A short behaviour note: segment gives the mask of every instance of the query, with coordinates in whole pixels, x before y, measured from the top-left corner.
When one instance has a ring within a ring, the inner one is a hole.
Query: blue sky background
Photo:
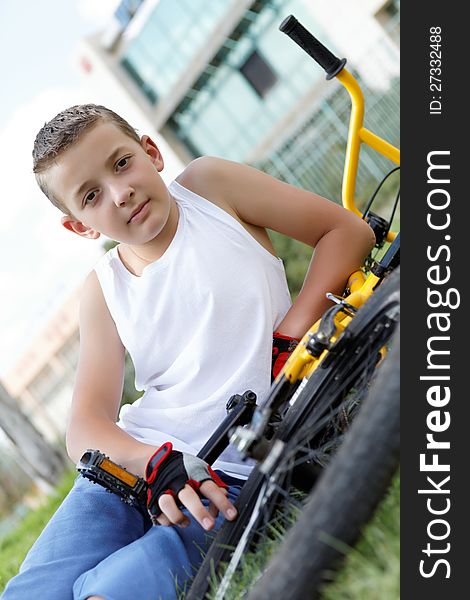
[[[102,30],[117,4],[117,0],[2,0],[0,4],[0,71],[1,75],[0,120],[0,176],[2,190],[0,205],[0,377],[8,371],[48,319],[78,285],[99,256],[102,244],[86,243],[65,231],[59,224],[60,215],[38,191],[31,168],[31,151],[35,135],[44,122],[67,106],[90,100],[90,91],[85,88],[74,58],[78,42],[86,35]]]
[[[0,21],[1,25],[0,46],[0,71],[2,78],[1,86],[3,90],[1,101],[0,128],[3,127],[18,106],[29,101],[35,93],[58,85],[66,87],[79,84],[79,74],[70,61],[78,39],[99,29],[102,19],[86,11],[90,4],[67,0],[21,0],[9,1],[3,0],[0,4]],[[95,4],[102,4],[100,0],[96,0]]]

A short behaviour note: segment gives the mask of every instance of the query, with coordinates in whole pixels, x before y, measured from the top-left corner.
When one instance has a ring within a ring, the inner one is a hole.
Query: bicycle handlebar
[[[279,26],[279,30],[287,35],[303,49],[307,53],[326,71],[327,75],[326,79],[329,80],[335,77],[343,68],[346,63],[346,58],[339,59],[309,32],[293,15],[289,15]]]

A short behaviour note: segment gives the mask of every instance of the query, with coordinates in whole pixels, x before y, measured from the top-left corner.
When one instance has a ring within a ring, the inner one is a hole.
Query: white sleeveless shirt
[[[163,255],[144,269],[140,277],[131,274],[123,264],[115,247],[104,256],[95,268],[107,305],[123,344],[132,358],[136,374],[135,387],[145,393],[134,404],[122,406],[118,425],[137,440],[157,446],[170,440],[176,449],[194,454],[199,451],[226,415],[225,406],[230,396],[252,390],[258,395],[258,404],[264,400],[270,387],[272,333],[283,319],[291,304],[283,263],[269,252],[234,218],[224,210],[174,181],[168,188],[178,207],[179,217],[175,236]],[[230,446],[213,466],[236,476],[247,476],[252,467],[242,462],[236,450]]]

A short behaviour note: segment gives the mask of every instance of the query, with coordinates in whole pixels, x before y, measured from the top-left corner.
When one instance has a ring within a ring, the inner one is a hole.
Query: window
[[[154,89],[142,78],[140,74],[135,67],[126,56],[120,63],[129,75],[139,87],[148,99],[152,105],[156,104],[158,97]]]
[[[264,98],[269,91],[277,82],[277,75],[268,63],[259,52],[255,50],[240,68],[240,71],[247,81],[261,98]]]
[[[79,352],[79,348],[80,344],[78,331],[76,331],[64,344],[58,353],[58,356],[61,361],[63,360],[74,370],[76,369],[78,362]]]
[[[53,392],[60,380],[60,376],[54,371],[50,365],[45,365],[34,379],[29,383],[28,388],[29,391],[36,399],[45,403],[49,400]]]
[[[123,0],[118,7],[115,12],[115,16],[123,28],[127,27],[127,26],[132,19],[140,5],[142,4],[143,0]]]
[[[210,11],[206,10],[202,0],[179,0],[175,2],[171,0],[160,0],[146,20],[142,27],[128,43],[121,58],[121,64],[130,76],[152,104],[156,104],[159,99],[169,95],[180,78],[190,69],[193,62],[207,43],[207,38],[216,28],[219,21],[233,3],[229,0],[212,0]],[[203,10],[197,11],[198,6],[204,6]]]
[[[400,42],[400,0],[388,0],[375,15],[375,17],[380,24],[387,32],[398,46]]]

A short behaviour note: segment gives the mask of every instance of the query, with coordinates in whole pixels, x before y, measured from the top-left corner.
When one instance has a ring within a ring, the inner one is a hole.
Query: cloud
[[[84,92],[81,88],[72,88],[64,89],[59,88],[49,90],[40,94],[27,103],[18,107],[4,128],[0,130],[0,164],[2,168],[2,208],[0,222],[0,234],[10,229],[20,216],[26,213],[36,213],[38,203],[44,204],[45,200],[37,187],[32,170],[32,159],[31,154],[34,140],[37,133],[44,123],[60,111],[70,105],[85,101]]]
[[[113,14],[120,2],[120,0],[79,0],[77,7],[78,12],[82,18],[96,24],[98,22],[109,23],[109,17]]]
[[[0,254],[3,258],[0,264],[0,280],[3,284],[0,299],[0,375],[9,369],[15,359],[26,347],[30,341],[32,333],[43,325],[48,312],[59,305],[72,290],[79,286],[85,275],[92,267],[102,252],[100,241],[83,240],[71,234],[60,226],[60,212],[51,205],[38,188],[32,170],[31,150],[36,133],[44,123],[67,106],[87,101],[87,92],[80,88],[56,88],[40,94],[27,103],[17,108],[11,119],[0,132],[0,163],[2,167],[2,200],[0,214]]]

